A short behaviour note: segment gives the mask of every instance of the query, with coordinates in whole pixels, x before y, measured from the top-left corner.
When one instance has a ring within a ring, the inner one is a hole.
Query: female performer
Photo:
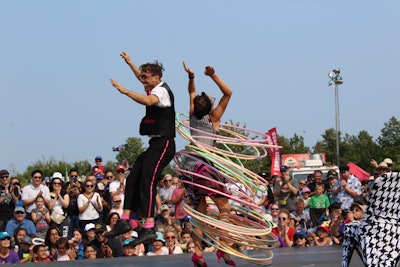
[[[195,137],[201,135],[196,129],[205,132],[215,134],[218,130],[221,118],[224,113],[232,95],[232,91],[225,83],[215,72],[214,68],[210,66],[205,66],[205,75],[209,76],[217,85],[223,94],[217,106],[214,107],[215,98],[211,97],[203,92],[199,95],[196,94],[194,79],[195,75],[193,71],[187,67],[183,61],[184,70],[188,73],[189,80],[188,87],[190,106],[189,116],[190,118],[191,135],[200,142],[210,146],[214,146],[214,140],[210,139]],[[206,214],[207,210],[206,196],[208,195],[219,209],[219,219],[226,222],[229,222],[230,205],[227,197],[219,195],[207,194],[206,190],[195,190],[189,194],[194,208],[201,213]],[[203,232],[197,227],[193,230],[197,233],[192,236],[195,244],[195,252],[192,257],[192,261],[195,267],[206,267],[207,265],[203,259],[201,242],[202,243]],[[230,257],[230,256],[221,250],[217,250],[218,261],[222,257],[227,264],[235,266],[235,262]],[[199,170],[205,168],[195,166],[192,171],[196,172],[202,175],[208,175],[203,173]]]

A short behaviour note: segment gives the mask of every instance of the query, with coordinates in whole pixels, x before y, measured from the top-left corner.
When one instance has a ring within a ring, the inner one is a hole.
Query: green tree
[[[400,122],[395,117],[391,117],[388,122],[384,123],[384,127],[381,131],[381,135],[377,139],[377,141],[382,150],[382,158],[390,158],[396,162],[400,162]]]
[[[371,159],[380,153],[380,149],[376,142],[372,139],[374,138],[366,131],[364,130],[359,132],[357,136],[351,135],[346,134],[342,143],[342,147],[343,151],[339,154],[341,155],[341,160],[343,163],[352,162],[356,164],[366,170],[372,173],[373,169],[370,163]]]
[[[325,133],[321,135],[323,139],[322,141],[317,141],[316,145],[313,148],[314,152],[317,153],[325,153],[326,155],[326,161],[329,162],[333,162],[337,164],[338,165],[340,165],[336,163],[336,130],[332,128],[328,128],[330,129],[325,130]],[[340,133],[339,131],[339,151],[341,150]]]
[[[289,138],[289,139],[283,136],[278,136],[278,141],[280,146],[282,146],[281,153],[282,154],[295,154],[310,153],[310,148],[304,145],[304,137],[300,136],[295,133],[293,137]]]
[[[116,156],[117,164],[121,164],[124,160],[128,161],[130,165],[134,164],[134,163],[136,159],[140,154],[146,150],[147,149],[143,147],[144,143],[143,143],[142,139],[135,137],[128,137],[126,141],[126,145],[125,149],[120,149]]]

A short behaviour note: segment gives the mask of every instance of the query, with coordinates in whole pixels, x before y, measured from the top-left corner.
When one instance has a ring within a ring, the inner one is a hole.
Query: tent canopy
[[[349,171],[361,181],[367,180],[369,179],[371,175],[366,171],[357,165],[351,162],[350,162],[346,164],[348,166],[350,170]]]

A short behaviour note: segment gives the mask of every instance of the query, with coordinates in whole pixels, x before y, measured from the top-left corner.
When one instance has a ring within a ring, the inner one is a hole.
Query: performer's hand
[[[113,87],[114,87],[122,94],[127,94],[125,93],[129,90],[127,90],[116,81],[110,78],[111,83]]]
[[[186,66],[185,62],[183,62],[183,66],[185,71],[190,75],[188,76],[194,76],[195,73],[189,68]]]
[[[215,73],[215,72],[214,68],[210,66],[206,66],[205,69],[205,75],[210,76],[214,75]]]
[[[120,55],[125,61],[125,62],[129,64],[129,63],[131,60],[130,56],[127,52],[123,51]]]

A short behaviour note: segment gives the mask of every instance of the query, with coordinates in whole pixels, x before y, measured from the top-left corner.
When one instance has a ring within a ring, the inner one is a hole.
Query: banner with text
[[[280,149],[278,148],[268,148],[268,151],[271,157],[271,164],[270,177],[274,176],[275,175],[281,175],[280,170],[281,164],[281,160]],[[277,146],[279,145],[277,132],[275,127],[271,129],[265,134],[266,143],[269,145],[273,145]]]

